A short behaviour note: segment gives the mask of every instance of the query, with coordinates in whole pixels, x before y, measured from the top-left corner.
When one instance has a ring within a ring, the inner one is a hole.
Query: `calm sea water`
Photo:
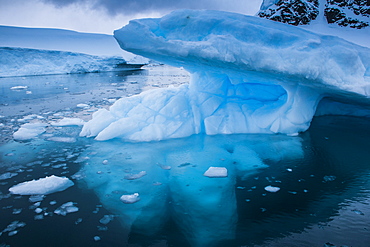
[[[278,246],[369,246],[370,240],[370,130],[370,119],[338,116],[316,117],[309,130],[296,137],[276,135],[230,135],[208,136],[198,135],[180,139],[146,143],[125,143],[120,141],[100,142],[78,136],[81,127],[48,127],[48,131],[32,141],[22,142],[13,141],[11,135],[22,123],[36,121],[56,121],[64,117],[78,117],[88,120],[96,109],[108,106],[120,97],[135,94],[147,89],[185,83],[190,79],[184,71],[165,67],[159,67],[131,72],[28,77],[0,78],[0,129],[1,133],[0,156],[0,208],[0,246]],[[41,178],[49,175],[66,176],[76,184],[62,192],[47,195],[40,201],[29,196],[10,195],[8,189],[19,183]],[[227,178],[208,178],[202,175],[209,166],[225,166],[229,173]],[[66,202],[73,202],[79,210],[63,216],[53,212]],[[139,192],[141,200],[134,204],[124,204],[118,199],[121,195]],[[50,141],[49,137],[65,137],[76,138],[70,142]],[[267,186],[280,189],[276,192],[266,191]],[[136,179],[131,176],[145,174]]]

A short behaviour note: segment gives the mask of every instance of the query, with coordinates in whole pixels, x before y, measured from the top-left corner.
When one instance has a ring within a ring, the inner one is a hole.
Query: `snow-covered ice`
[[[78,118],[64,118],[56,122],[52,122],[51,125],[54,126],[71,126],[75,125],[79,126],[84,124],[84,121],[82,119]]]
[[[27,124],[23,124],[13,135],[13,138],[20,141],[29,140],[34,138],[46,131],[45,126],[46,128],[47,124],[41,123],[25,123]]]
[[[269,185],[270,186],[267,186],[264,188],[266,191],[274,193],[274,192],[278,192],[280,189],[281,188],[277,187]]]
[[[115,138],[138,141],[149,141],[183,137],[198,133],[215,134],[248,133],[280,133],[292,135],[307,130],[314,115],[318,104],[323,97],[332,94],[354,94],[369,96],[370,50],[336,37],[321,35],[292,26],[250,16],[216,11],[178,10],[162,18],[136,20],[119,30],[115,31],[115,37],[123,49],[155,60],[179,67],[183,67],[191,73],[191,81],[189,85],[151,90],[138,95],[116,101],[108,110],[102,109],[95,113],[92,120],[86,123],[81,132],[81,136],[94,137],[98,140],[107,140]]]
[[[65,177],[58,177],[53,175],[48,177],[47,177],[36,180],[29,181],[18,184],[10,188],[9,190],[12,194],[25,195],[45,195],[61,191],[63,191],[75,184],[72,181]]]

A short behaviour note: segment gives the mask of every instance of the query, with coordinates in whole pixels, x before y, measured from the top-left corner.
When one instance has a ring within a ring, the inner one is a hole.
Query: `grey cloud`
[[[43,2],[55,5],[57,7],[64,7],[73,4],[79,3],[84,4],[88,4],[91,8],[96,9],[100,8],[105,9],[108,13],[112,15],[121,14],[130,14],[144,12],[156,11],[160,12],[172,10],[181,8],[200,9],[217,9],[221,10],[225,5],[225,1],[229,5],[233,5],[233,1],[219,0],[43,0]],[[247,5],[248,1],[245,1]],[[238,5],[240,6],[240,2]]]

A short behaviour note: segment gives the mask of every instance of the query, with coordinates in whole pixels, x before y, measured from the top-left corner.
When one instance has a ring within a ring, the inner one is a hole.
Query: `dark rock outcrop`
[[[310,21],[316,19],[319,13],[319,9],[318,8],[319,4],[318,0],[280,0],[275,3],[265,10],[261,10],[258,14],[258,16],[280,22],[287,23],[293,25],[305,25],[310,23]]]
[[[317,18],[320,10],[319,5],[324,5],[323,14],[328,24],[336,24],[340,26],[355,28],[359,29],[367,27],[370,25],[370,0],[265,0],[262,4],[261,9],[257,16],[264,18],[293,25],[306,25]]]

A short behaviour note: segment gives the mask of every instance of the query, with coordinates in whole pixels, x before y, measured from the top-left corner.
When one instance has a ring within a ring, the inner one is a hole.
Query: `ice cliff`
[[[367,97],[370,93],[370,50],[335,37],[316,34],[293,26],[264,19],[232,13],[214,11],[180,10],[158,19],[145,19],[132,21],[114,34],[122,49],[158,61],[179,67],[183,67],[191,73],[192,79],[189,85],[148,91],[138,95],[118,100],[109,110],[102,109],[95,113],[92,120],[84,125],[81,136],[94,137],[98,140],[121,138],[125,140],[146,141],[183,137],[198,133],[215,134],[244,133],[281,133],[294,135],[308,128],[320,100],[329,95],[359,95]]]
[[[0,47],[0,77],[20,76],[41,75],[79,73],[110,71],[117,70],[116,66],[119,64],[126,64],[125,60],[119,57],[106,57],[94,56],[86,54],[72,52],[54,51],[22,48],[4,47]]]

